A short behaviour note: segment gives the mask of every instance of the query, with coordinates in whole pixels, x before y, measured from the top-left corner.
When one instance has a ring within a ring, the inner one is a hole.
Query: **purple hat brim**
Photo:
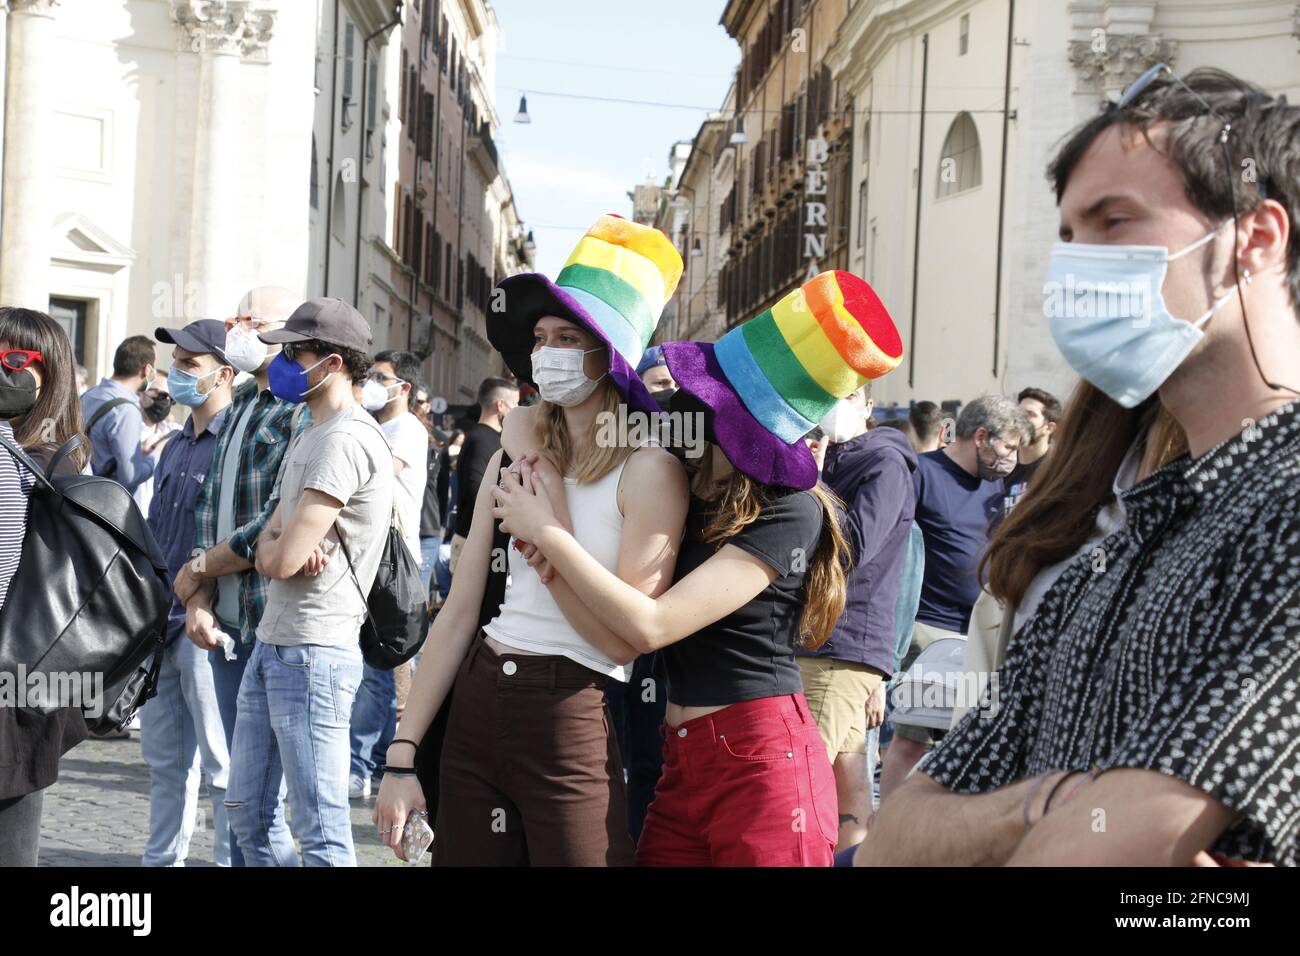
[[[800,490],[812,488],[818,481],[818,470],[810,449],[802,440],[792,444],[784,442],[765,427],[751,414],[729,382],[716,357],[713,343],[684,341],[663,343],[662,347],[668,368],[680,389],[711,410],[706,419],[706,438],[717,443],[733,467],[755,480],[767,485]]]
[[[504,278],[497,285],[505,294],[506,309],[501,312],[488,311],[487,330],[489,340],[518,379],[533,384],[531,361],[533,346],[533,329],[539,319],[546,315],[555,315],[576,323],[590,333],[609,353],[609,378],[629,407],[647,413],[655,413],[661,410],[635,370],[578,302],[541,273],[525,273]]]

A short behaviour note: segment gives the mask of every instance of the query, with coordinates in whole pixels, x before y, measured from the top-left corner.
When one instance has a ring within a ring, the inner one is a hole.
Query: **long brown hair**
[[[76,390],[76,364],[71,344],[62,327],[45,313],[25,308],[0,307],[0,342],[9,348],[39,351],[43,357],[40,363],[41,387],[35,405],[29,413],[11,420],[16,440],[23,449],[52,452],[82,430],[81,406]],[[83,436],[83,444],[69,456],[79,470],[89,459],[89,450]]]
[[[806,649],[817,650],[829,639],[846,603],[846,574],[850,553],[849,545],[839,525],[838,515],[843,506],[833,492],[819,483],[810,490],[822,508],[822,531],[815,551],[807,560],[807,575],[805,581],[805,604],[800,626],[800,642]],[[727,477],[718,482],[712,480],[712,455],[707,455],[701,466],[701,486],[720,485],[719,493],[709,498],[709,517],[703,530],[704,541],[721,544],[758,518],[762,510],[777,494],[776,489],[755,481],[734,468]]]
[[[563,406],[539,399],[535,425],[539,443],[539,453],[550,461],[561,473],[575,478],[580,483],[594,482],[605,476],[634,451],[635,447],[619,442],[598,442],[605,414],[616,415],[622,399],[619,393],[606,377],[597,387],[602,397],[600,407],[587,433],[578,442],[570,435]]]
[[[1098,512],[1114,498],[1113,480],[1129,448],[1140,435],[1146,435],[1145,465],[1152,471],[1182,454],[1187,448],[1185,433],[1154,395],[1134,409],[1125,409],[1087,381],[1081,381],[1068,402],[1049,455],[1037,471],[1027,493],[995,531],[980,565],[980,576],[997,599],[1018,606],[1037,572],[1074,554],[1093,533]]]

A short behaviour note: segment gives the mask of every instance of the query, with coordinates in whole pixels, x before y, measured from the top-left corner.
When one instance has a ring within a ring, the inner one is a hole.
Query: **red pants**
[[[838,832],[837,796],[831,763],[802,693],[741,702],[674,728],[664,724],[664,767],[637,849],[637,863],[644,866],[831,866]]]

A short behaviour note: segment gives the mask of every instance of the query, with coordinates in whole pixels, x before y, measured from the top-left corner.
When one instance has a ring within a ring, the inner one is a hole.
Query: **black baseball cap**
[[[159,343],[172,344],[194,353],[215,355],[223,364],[230,365],[225,355],[226,333],[225,322],[215,319],[200,319],[180,328],[170,328],[160,327],[155,330],[155,338]]]
[[[350,304],[338,298],[322,297],[305,301],[290,316],[282,328],[259,334],[261,341],[268,344],[279,344],[318,340],[325,343],[369,354],[373,341],[369,325],[361,313]]]

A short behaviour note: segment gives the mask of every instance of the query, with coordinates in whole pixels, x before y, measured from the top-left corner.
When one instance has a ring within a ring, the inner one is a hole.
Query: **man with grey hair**
[[[176,596],[187,608],[186,634],[197,646],[209,651],[217,699],[228,746],[232,746],[239,688],[266,602],[269,581],[254,570],[257,540],[278,503],[276,479],[289,442],[310,424],[310,410],[271,395],[267,369],[281,349],[269,349],[257,336],[281,328],[302,299],[283,287],[265,286],[250,290],[239,303],[235,316],[226,320],[226,360],[237,369],[253,376],[237,388],[196,504],[195,558],[187,562],[173,583]],[[281,865],[296,865],[296,850],[283,813],[284,787],[269,831],[272,848]],[[216,838],[231,840],[231,866],[244,866],[242,850],[228,832]],[[223,636],[234,643],[230,653],[223,649]],[[330,559],[322,554],[321,567]]]
[[[986,394],[964,406],[956,423],[956,440],[942,449],[922,454],[912,475],[916,493],[915,523],[921,528],[925,545],[924,577],[911,646],[899,672],[905,672],[924,648],[943,637],[965,637],[973,604],[980,594],[978,566],[989,539],[989,530],[1000,509],[1003,491],[1002,479],[1016,467],[1018,446],[1029,438],[1031,428],[1026,415],[1013,398]],[[899,785],[941,732],[899,723],[882,765],[881,799]]]

